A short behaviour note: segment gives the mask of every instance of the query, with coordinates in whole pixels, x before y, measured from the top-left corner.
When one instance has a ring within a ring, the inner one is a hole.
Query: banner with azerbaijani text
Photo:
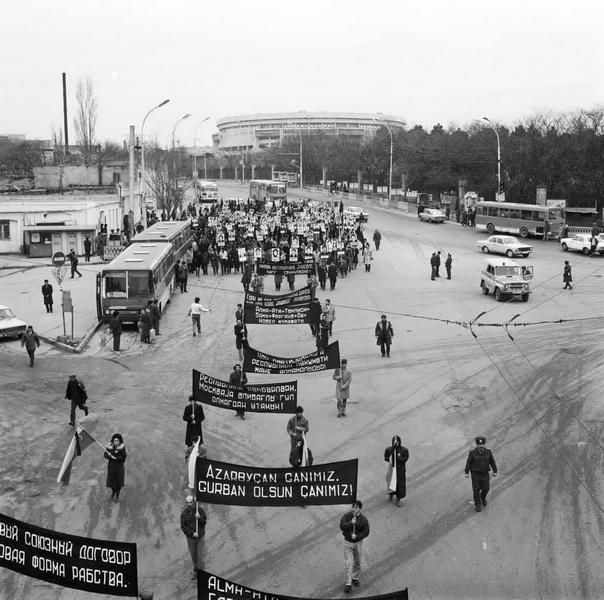
[[[241,409],[249,412],[266,413],[284,413],[291,414],[295,413],[297,402],[297,381],[282,382],[270,384],[260,384],[240,386],[233,385],[227,382],[217,379],[193,369],[193,395],[195,399],[203,403],[222,408],[233,410]]]
[[[303,598],[268,592],[259,591],[231,581],[210,573],[199,569],[197,577],[198,600],[313,600],[308,598]],[[408,589],[395,591],[390,593],[370,596],[358,597],[355,596],[355,600],[408,600]]]
[[[245,295],[245,306],[259,306],[267,308],[274,308],[284,306],[288,306],[304,304],[305,305],[311,302],[311,290],[309,286],[305,286],[293,292],[281,295],[260,294],[248,291]]]
[[[250,347],[245,350],[243,368],[246,373],[289,374],[303,373],[321,371],[340,367],[340,360],[339,345],[337,341],[328,345],[325,349],[321,349],[302,356],[289,358],[270,355],[257,350]]]
[[[351,504],[356,499],[358,459],[309,466],[301,468],[273,468],[253,467],[220,462],[203,458],[196,461],[196,495],[198,501],[219,504],[246,506],[289,506]]]
[[[16,572],[60,586],[115,596],[138,597],[136,544],[110,541],[88,538],[66,534],[43,528],[0,514],[0,565]]]
[[[314,258],[313,260],[302,262],[282,262],[274,263],[262,261],[256,267],[258,274],[262,275],[279,273],[285,276],[289,274],[302,275],[308,275],[309,271],[314,271]]]

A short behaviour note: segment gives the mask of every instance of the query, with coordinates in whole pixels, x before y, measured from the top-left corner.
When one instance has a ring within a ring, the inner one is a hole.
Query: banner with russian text
[[[358,459],[309,466],[301,468],[269,468],[238,465],[206,459],[198,459],[196,466],[196,495],[198,501],[219,504],[246,506],[289,506],[350,504],[356,499]]]
[[[138,597],[136,544],[101,540],[70,535],[39,527],[0,514],[0,565],[16,572],[38,579],[65,587],[115,596]]]
[[[243,370],[247,373],[286,374],[306,373],[333,369],[340,367],[340,360],[339,345],[337,341],[328,345],[325,349],[321,349],[302,356],[289,358],[270,355],[257,350],[250,347],[245,350],[243,366]]]
[[[302,262],[294,262],[290,263],[286,262],[282,262],[274,263],[263,261],[259,263],[256,268],[258,274],[262,275],[279,273],[285,276],[289,274],[304,275],[308,275],[309,271],[314,271],[314,260]]]
[[[240,387],[212,377],[193,369],[193,395],[195,399],[203,403],[222,408],[233,410],[241,409],[249,412],[266,413],[279,413],[294,414],[297,406],[297,381],[282,382],[270,384],[263,384],[247,385]]]
[[[271,308],[304,304],[305,305],[311,303],[311,290],[309,286],[305,286],[293,292],[281,295],[260,294],[248,291],[245,296],[245,306],[259,306],[267,308]]]
[[[313,600],[311,599],[260,591],[241,585],[200,569],[197,573],[197,596],[198,600]],[[408,588],[380,595],[360,597],[355,596],[355,600],[408,600]]]
[[[286,325],[301,324],[310,323],[310,303],[297,305],[273,307],[268,307],[246,304],[244,307],[244,321],[246,325],[255,324]]]

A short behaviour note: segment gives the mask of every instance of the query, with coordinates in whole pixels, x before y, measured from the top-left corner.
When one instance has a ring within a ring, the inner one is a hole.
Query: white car
[[[571,237],[561,239],[560,241],[561,247],[563,251],[573,250],[581,252],[587,256],[591,250],[591,234],[576,234]],[[604,255],[604,235],[600,233],[597,237],[598,241],[596,250],[600,255]]]
[[[344,214],[353,215],[356,220],[363,222],[368,222],[370,214],[366,212],[360,207],[356,206],[349,206],[344,210]]]
[[[427,221],[433,223],[444,223],[446,217],[442,211],[438,209],[429,208],[425,208],[422,212],[418,214],[419,221]]]
[[[521,256],[526,257],[533,251],[533,247],[521,242],[516,237],[505,235],[493,235],[488,238],[476,241],[476,245],[485,253],[494,253],[503,254],[511,258],[515,256]]]
[[[0,338],[7,337],[20,337],[26,330],[26,323],[17,318],[11,309],[6,306],[0,305]]]

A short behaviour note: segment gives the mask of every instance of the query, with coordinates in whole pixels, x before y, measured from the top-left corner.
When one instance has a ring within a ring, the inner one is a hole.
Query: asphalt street
[[[336,305],[335,336],[352,373],[351,400],[345,419],[337,419],[332,373],[298,375],[298,395],[310,423],[309,444],[317,463],[359,458],[359,496],[372,530],[365,543],[361,585],[351,596],[370,596],[408,587],[410,599],[601,598],[604,527],[602,372],[602,282],[604,258],[562,253],[557,243],[534,240],[534,254],[523,262],[535,266],[530,301],[500,303],[480,292],[480,269],[485,258],[473,243],[486,235],[455,224],[421,224],[413,214],[367,206],[371,216],[364,233],[382,232],[382,245],[368,274],[361,266],[320,296]],[[0,512],[34,524],[72,534],[138,543],[140,589],[154,590],[156,599],[195,598],[187,546],[179,524],[185,489],[183,409],[191,389],[191,368],[225,380],[238,360],[233,331],[235,306],[244,299],[239,276],[189,278],[189,294],[175,294],[161,322],[161,334],[152,346],[140,345],[133,330],[124,332],[122,353],[114,353],[105,327],[94,336],[87,351],[75,356],[48,348],[32,370],[18,342],[0,342],[1,479]],[[349,507],[263,508],[207,505],[207,570],[254,589],[300,597],[343,598],[344,568],[339,519]],[[210,458],[245,465],[288,466],[287,416],[250,414],[243,422],[227,411],[207,406],[203,433]],[[63,399],[69,373],[80,374],[88,388],[91,413],[80,422],[103,444],[117,431],[123,434],[127,449],[126,484],[120,504],[112,503],[105,482],[106,465],[101,450],[91,446],[75,462],[69,487],[56,484],[57,473],[70,438],[69,403]],[[500,477],[491,480],[490,503],[480,514],[474,511],[470,482],[462,474],[475,435],[485,435],[499,465]],[[250,345],[275,355],[297,356],[315,349],[308,326],[249,326]],[[34,600],[76,600],[84,595],[3,570],[0,574],[0,597]],[[407,497],[399,509],[387,500],[383,453],[395,433],[411,453],[407,468]],[[391,359],[381,358],[372,330],[383,312],[396,330]],[[430,281],[430,256],[436,249],[453,254],[453,278]],[[196,294],[213,311],[202,314],[202,337],[192,337],[187,311]],[[562,290],[563,259],[571,260],[575,290]],[[247,188],[231,184],[220,187],[222,196],[247,196]],[[250,383],[277,381],[277,376],[249,375]],[[275,290],[271,277],[266,277],[265,293]],[[502,327],[515,315],[518,327]],[[0,298],[9,279],[0,278]]]

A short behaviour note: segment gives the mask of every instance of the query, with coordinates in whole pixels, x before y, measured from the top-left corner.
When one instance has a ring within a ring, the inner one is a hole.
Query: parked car
[[[533,247],[521,242],[516,237],[505,235],[493,235],[488,238],[476,241],[476,245],[485,253],[493,253],[504,254],[509,257],[520,256],[526,257],[533,251]]]
[[[519,298],[524,302],[528,302],[530,291],[530,286],[529,282],[533,276],[533,266],[521,265],[510,259],[489,258],[485,260],[485,265],[481,271],[481,280],[480,284],[483,294],[488,295],[490,291],[494,296],[496,300],[500,302],[509,298]]]
[[[571,237],[563,238],[560,240],[561,248],[564,251],[573,250],[581,252],[587,256],[591,250],[591,234],[576,234]],[[604,235],[600,233],[597,237],[598,241],[596,250],[600,255],[604,255]]]
[[[345,208],[344,213],[345,214],[353,215],[355,219],[361,222],[367,222],[370,215],[360,207],[356,206],[349,206]]]
[[[0,305],[0,338],[7,337],[20,337],[26,330],[26,323],[17,318],[11,309],[6,306]]]
[[[437,209],[429,208],[425,208],[422,212],[418,214],[419,221],[427,221],[433,223],[442,223],[446,220],[446,216],[441,210]]]

